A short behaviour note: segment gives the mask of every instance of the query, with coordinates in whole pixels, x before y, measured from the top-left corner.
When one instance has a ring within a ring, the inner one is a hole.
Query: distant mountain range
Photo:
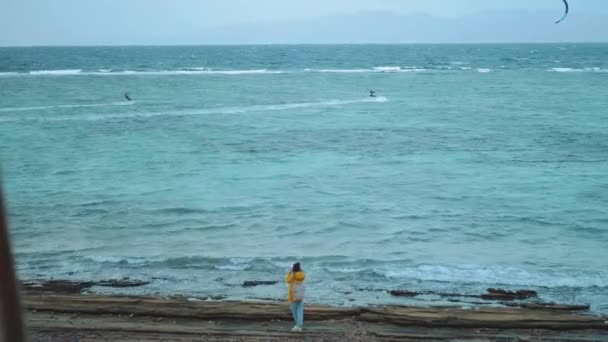
[[[257,23],[228,26],[179,36],[173,39],[185,43],[230,44],[249,43],[253,44],[298,43],[459,43],[494,42],[608,42],[608,17],[584,15],[571,12],[567,19],[559,24],[553,24],[560,16],[561,12],[534,12],[526,10],[501,10],[499,11],[488,11],[456,18],[444,18],[421,14],[402,15],[389,12],[363,12],[347,14],[340,14],[263,24]]]

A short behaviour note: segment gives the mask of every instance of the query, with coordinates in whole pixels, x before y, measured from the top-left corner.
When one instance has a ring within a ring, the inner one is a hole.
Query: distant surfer
[[[127,99],[125,100],[132,101],[132,99],[129,95],[128,93],[124,93],[124,97]]]
[[[372,97],[376,97],[375,92],[374,90],[369,90],[369,96]]]

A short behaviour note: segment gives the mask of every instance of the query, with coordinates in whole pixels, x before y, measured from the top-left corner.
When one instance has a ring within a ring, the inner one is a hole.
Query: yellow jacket
[[[294,283],[297,282],[301,282],[305,280],[305,273],[301,271],[295,273],[291,272],[290,271],[287,275],[285,280],[288,285],[288,299],[289,303],[294,302],[293,291]]]

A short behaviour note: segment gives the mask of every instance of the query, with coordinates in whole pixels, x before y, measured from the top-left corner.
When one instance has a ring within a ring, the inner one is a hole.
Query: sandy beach
[[[31,341],[291,341],[461,341],[608,341],[608,318],[581,312],[559,309],[511,308],[486,308],[468,309],[440,307],[427,308],[398,306],[360,307],[335,307],[310,304],[306,306],[305,332],[291,333],[292,321],[286,302],[203,301],[184,297],[167,298],[69,294],[46,292],[24,292],[23,297],[28,331]]]

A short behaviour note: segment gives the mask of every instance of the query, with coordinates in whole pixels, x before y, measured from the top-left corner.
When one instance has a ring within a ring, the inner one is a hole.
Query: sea
[[[102,280],[128,278],[151,282],[147,286],[116,289],[99,287],[93,290],[104,293],[177,295],[245,300],[286,298],[284,277],[293,262],[300,261],[307,276],[307,301],[337,305],[501,305],[477,298],[440,296],[436,293],[480,294],[491,288],[536,290],[542,302],[591,305],[592,311],[608,313],[608,44],[558,43],[554,44],[152,46],[0,48],[0,159],[17,270],[22,279]],[[386,291],[397,289],[426,293],[415,297],[393,297]],[[245,280],[278,281],[275,285],[242,287]]]

